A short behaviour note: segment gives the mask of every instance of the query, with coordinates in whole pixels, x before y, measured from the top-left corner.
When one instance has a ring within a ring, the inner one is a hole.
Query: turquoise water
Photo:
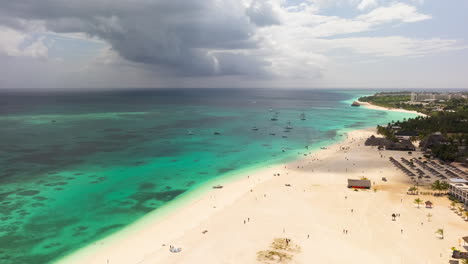
[[[251,90],[176,89],[168,90],[121,92],[34,94],[1,94],[0,99],[0,221],[0,263],[49,263],[56,259],[124,227],[182,194],[194,189],[212,179],[250,167],[280,162],[297,157],[297,153],[305,150],[305,146],[312,148],[335,142],[348,130],[370,127],[413,116],[408,114],[349,107],[354,97],[371,92],[349,91]],[[270,120],[275,111],[279,111],[278,122]],[[300,120],[300,113],[305,113],[307,120]],[[289,120],[293,129],[285,129]],[[193,131],[193,135],[187,135],[187,130]],[[254,125],[258,131],[251,130]]]

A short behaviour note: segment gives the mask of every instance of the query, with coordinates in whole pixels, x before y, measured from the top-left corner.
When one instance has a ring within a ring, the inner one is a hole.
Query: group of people
[[[170,250],[169,248],[170,252],[175,253],[177,253],[181,251],[183,249],[179,248],[175,248],[174,246],[170,245]]]

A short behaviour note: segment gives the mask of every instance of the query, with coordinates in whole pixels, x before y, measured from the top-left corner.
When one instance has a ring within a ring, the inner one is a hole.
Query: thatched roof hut
[[[365,142],[366,147],[367,146],[378,146],[380,150],[383,147],[388,150],[392,150],[411,151],[415,151],[416,149],[414,145],[412,144],[410,140],[401,140],[401,142],[394,142],[385,138],[379,138],[372,135],[372,136],[368,138]]]
[[[425,203],[425,207],[428,208],[432,208],[433,203],[430,201],[426,201]]]
[[[384,138],[379,138],[372,135],[372,136],[368,138],[365,142],[365,146],[381,146],[385,145],[388,140]]]
[[[410,140],[403,140],[400,142],[393,142],[389,141],[385,146],[387,150],[392,150],[409,151],[415,151],[416,149],[416,147],[412,144]]]
[[[464,242],[464,243],[468,243],[468,236],[464,236],[466,237],[462,237],[462,238]]]
[[[421,141],[419,146],[425,150],[427,149],[431,149],[432,147],[447,143],[447,140],[439,133],[435,133],[427,137],[423,140]]]

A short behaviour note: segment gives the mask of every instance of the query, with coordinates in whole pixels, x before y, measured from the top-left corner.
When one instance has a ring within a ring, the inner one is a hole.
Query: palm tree
[[[452,210],[455,209],[455,208],[457,204],[457,202],[453,201],[452,201],[450,205]]]
[[[444,229],[440,228],[435,232],[435,233],[439,234],[442,240],[444,237]]]
[[[417,187],[415,186],[413,186],[409,188],[408,191],[412,194],[414,194],[415,191],[417,191]]]
[[[431,184],[431,189],[435,191],[437,191],[441,190],[441,182],[438,180],[435,181],[435,182]]]
[[[444,181],[440,183],[440,190],[442,191],[446,191],[450,188],[450,184],[445,181]]]
[[[461,264],[468,264],[468,259],[462,259],[461,262]]]
[[[422,200],[418,198],[417,197],[414,201],[414,203],[416,203],[419,209],[419,206],[422,202]]]
[[[460,215],[464,212],[464,207],[462,206],[458,206],[457,208],[459,216]]]

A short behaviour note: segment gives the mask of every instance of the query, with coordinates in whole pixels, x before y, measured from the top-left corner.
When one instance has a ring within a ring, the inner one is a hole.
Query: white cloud
[[[48,48],[45,43],[44,39],[46,38],[42,37],[34,39],[27,35],[29,34],[24,33],[4,27],[0,27],[0,55],[13,56],[24,56],[38,58],[43,58],[48,56]]]
[[[308,78],[319,77],[330,68],[334,66],[337,61],[368,61],[373,58],[380,60],[384,57],[420,56],[440,52],[466,48],[456,40],[435,38],[429,39],[417,39],[401,36],[371,37],[336,37],[354,33],[369,32],[390,23],[411,23],[431,18],[430,16],[417,12],[415,7],[399,3],[394,3],[388,6],[377,8],[365,14],[349,19],[333,16],[327,16],[319,15],[317,9],[312,5],[302,5],[301,8],[283,9],[280,13],[282,24],[258,30],[257,35],[261,42],[261,51],[255,50],[249,51],[254,54],[260,52],[271,64],[270,70],[279,76],[287,78]]]
[[[454,50],[464,49],[468,48],[468,46],[459,44],[457,40],[436,38],[428,39],[417,39],[400,36],[389,36],[385,37],[365,37],[351,38],[329,39],[317,39],[309,43],[310,46],[321,52],[328,52],[339,49],[345,49],[354,53],[358,53],[364,55],[383,57],[414,56],[419,56],[432,53]]]
[[[423,5],[425,2],[425,0],[411,0],[411,1],[416,3],[420,5]]]
[[[416,7],[402,3],[395,3],[387,7],[380,7],[373,10],[367,14],[357,17],[357,19],[371,23],[381,23],[393,21],[410,22],[416,22],[432,18],[430,15],[422,14],[417,11]]]
[[[357,7],[360,10],[364,10],[377,6],[377,4],[378,4],[376,0],[362,0]]]

